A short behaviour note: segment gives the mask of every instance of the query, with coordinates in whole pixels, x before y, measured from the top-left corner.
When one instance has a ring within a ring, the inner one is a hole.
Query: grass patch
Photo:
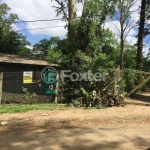
[[[22,104],[18,105],[0,105],[0,114],[7,113],[19,113],[26,112],[30,110],[51,110],[49,111],[58,110],[65,110],[69,108],[69,107],[64,105],[50,104],[37,104],[33,105],[25,104]]]

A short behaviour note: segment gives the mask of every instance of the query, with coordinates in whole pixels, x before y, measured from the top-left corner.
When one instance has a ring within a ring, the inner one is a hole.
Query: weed
[[[27,89],[29,88],[22,87],[23,92],[25,92],[24,96],[23,96],[25,99],[26,100],[22,102],[25,103],[31,103],[32,104],[36,102],[38,100],[34,97],[38,96],[35,94],[37,93],[31,92]]]

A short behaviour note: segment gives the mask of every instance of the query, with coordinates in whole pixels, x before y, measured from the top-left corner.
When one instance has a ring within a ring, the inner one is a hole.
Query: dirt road
[[[145,150],[150,148],[150,100],[148,96],[145,102],[133,100],[127,102],[130,103],[123,107],[114,107],[106,109],[92,110],[71,109],[63,111],[55,110],[57,111],[31,111],[24,113],[10,114],[6,114],[0,115],[0,122],[5,121],[9,123],[0,127],[0,150],[65,150]]]

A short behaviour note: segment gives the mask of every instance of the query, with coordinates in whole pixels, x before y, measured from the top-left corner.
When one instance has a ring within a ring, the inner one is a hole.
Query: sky
[[[10,13],[14,13],[18,15],[19,19],[19,21],[23,21],[44,20],[49,20],[62,18],[62,16],[56,16],[55,8],[53,8],[53,6],[57,6],[57,3],[53,1],[49,0],[0,0],[0,3],[6,3],[11,9]],[[67,33],[67,31],[64,27],[66,23],[60,19],[60,20],[47,21],[35,22],[25,22],[13,24],[12,27],[16,30],[26,30],[24,31],[19,31],[28,38],[26,39],[31,42],[31,48],[36,43],[37,43],[44,38],[48,38],[48,39],[52,36],[59,36],[60,38],[64,38]],[[117,29],[115,28],[119,28],[119,22],[113,18],[113,20],[110,20],[105,23],[105,28],[108,28],[114,32],[119,41],[119,37],[117,35]],[[129,10],[134,12],[131,14],[132,22],[133,20],[132,25],[133,25],[138,21],[139,17],[139,12],[135,10],[137,10],[141,3],[141,1],[139,0],[135,0],[138,2]],[[135,37],[136,34],[137,36],[137,29],[132,29],[128,35],[126,41],[127,39],[128,43],[133,45],[138,41]],[[143,53],[145,56],[148,52],[148,48],[150,47],[150,36],[144,39],[145,45],[143,49]],[[80,16],[83,8],[82,4],[78,4],[77,7],[77,16]],[[30,30],[27,29],[44,28],[47,27],[46,29]],[[50,27],[56,27],[54,28],[48,28]]]

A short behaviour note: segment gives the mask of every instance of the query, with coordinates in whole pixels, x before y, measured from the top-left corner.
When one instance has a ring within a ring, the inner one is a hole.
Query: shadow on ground
[[[138,150],[145,149],[145,150],[150,147],[150,142],[149,144],[150,139],[143,138],[136,135],[134,136],[122,135],[121,132],[120,134],[117,128],[113,128],[112,130],[109,128],[94,128],[84,127],[66,126],[53,127],[49,126],[46,126],[42,127],[32,127],[28,128],[10,129],[12,128],[0,132],[0,149],[3,150],[15,150],[19,149],[24,150],[74,150],[92,150],[90,149],[97,150],[121,150],[130,149],[130,150],[134,149]],[[112,132],[115,130],[117,130],[117,135]]]
[[[150,96],[142,95],[136,95],[132,96],[133,100],[136,100],[144,102],[150,103]]]
[[[150,91],[146,91],[148,92],[145,92],[141,94],[137,94],[131,95],[132,101],[126,103],[128,104],[141,105],[150,106]]]

